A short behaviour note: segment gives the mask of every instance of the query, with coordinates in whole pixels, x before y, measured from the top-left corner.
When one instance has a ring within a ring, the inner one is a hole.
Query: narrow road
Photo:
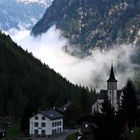
[[[56,136],[53,136],[47,139],[46,140],[65,140],[68,135],[70,135],[71,133],[77,132],[77,130],[72,130],[72,129],[69,129],[69,130],[64,130],[64,132],[61,134]],[[45,140],[45,139],[44,140]]]
[[[52,136],[48,138],[49,137],[37,137],[25,138],[19,139],[22,140],[65,140],[68,135],[71,135],[69,134],[79,131],[76,129],[65,129],[63,133],[58,135]]]

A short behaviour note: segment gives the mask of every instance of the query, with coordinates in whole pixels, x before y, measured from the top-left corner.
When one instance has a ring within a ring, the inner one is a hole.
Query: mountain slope
[[[80,47],[82,52],[89,51],[91,47],[92,48],[96,47],[105,48],[110,46],[115,43],[131,43],[138,44],[140,39],[140,4],[139,0],[84,0],[54,0],[53,4],[48,8],[45,14],[41,20],[33,27],[32,33],[35,35],[42,34],[40,33],[45,32],[54,24],[63,31],[63,35],[68,38],[70,38],[71,42],[75,44],[79,44],[79,48]]]
[[[10,37],[0,33],[0,116],[12,116],[18,118],[22,115],[24,109],[29,102],[32,103],[35,108],[39,109],[47,109],[48,107],[59,106],[63,105],[69,100],[73,101],[71,102],[76,102],[80,105],[80,96],[84,94],[87,98],[87,102],[90,106],[91,102],[91,94],[86,89],[75,86],[62,77],[47,66],[39,61],[26,51],[19,47],[12,41]],[[90,108],[90,107],[86,108],[89,112]]]
[[[19,28],[19,26],[21,26],[25,27],[29,29],[42,17],[47,7],[49,7],[51,3],[49,0],[47,5],[47,3],[32,2],[28,3],[24,1],[10,0],[3,0],[5,1],[0,1],[0,16],[1,14],[0,23],[0,29],[3,30],[9,30],[11,28]]]

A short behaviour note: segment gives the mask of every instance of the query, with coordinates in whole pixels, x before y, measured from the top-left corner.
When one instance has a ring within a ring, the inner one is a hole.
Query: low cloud
[[[37,37],[30,36],[30,32],[26,30],[17,31],[13,30],[9,33],[15,42],[23,48],[28,50],[28,51],[33,53],[34,56],[38,58],[44,63],[48,64],[50,68],[54,68],[53,69],[71,82],[79,85],[86,86],[90,88],[100,90],[98,89],[102,88],[106,89],[106,81],[108,78],[111,64],[111,60],[113,60],[115,73],[119,88],[122,88],[127,78],[130,78],[134,76],[134,69],[135,65],[131,62],[131,55],[133,55],[135,48],[130,45],[124,45],[116,46],[114,45],[111,50],[107,51],[101,51],[97,49],[93,50],[91,55],[83,58],[82,60],[81,58],[74,56],[72,56],[64,51],[64,48],[69,45],[68,41],[63,37],[61,35],[61,31],[57,29],[53,25],[48,31],[48,32],[41,35]]]

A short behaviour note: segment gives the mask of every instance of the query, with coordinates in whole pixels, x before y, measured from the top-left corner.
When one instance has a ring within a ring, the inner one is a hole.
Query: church
[[[97,99],[95,103],[93,104],[92,109],[92,114],[94,114],[94,112],[98,112],[102,113],[101,107],[102,109],[102,104],[106,95],[107,95],[109,100],[110,100],[112,107],[114,107],[115,111],[118,111],[120,103],[121,103],[122,92],[121,88],[119,91],[117,88],[117,82],[118,82],[115,77],[113,65],[112,63],[111,67],[109,79],[107,81],[107,90],[101,89],[100,93],[97,95]]]

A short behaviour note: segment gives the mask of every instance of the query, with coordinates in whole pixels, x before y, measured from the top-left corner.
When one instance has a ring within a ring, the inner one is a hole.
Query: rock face
[[[96,47],[105,48],[109,48],[112,44],[119,43],[131,43],[138,44],[140,39],[140,4],[139,0],[84,0],[54,0],[51,6],[47,10],[42,19],[34,26],[32,30],[32,34],[37,35],[47,31],[50,27],[54,24],[63,31],[63,35],[71,40],[71,43],[78,44],[78,45],[82,52],[88,51],[92,48]]]
[[[36,22],[42,17],[45,12],[47,7],[51,5],[51,1],[47,1],[46,2],[46,3],[43,3],[43,1],[35,0],[37,1],[29,0],[1,0],[0,3],[0,16],[1,14],[0,21],[0,29],[3,30],[9,30],[11,28],[19,28],[19,26],[21,26],[25,27],[29,29],[31,29]],[[48,2],[48,6],[47,3]]]

